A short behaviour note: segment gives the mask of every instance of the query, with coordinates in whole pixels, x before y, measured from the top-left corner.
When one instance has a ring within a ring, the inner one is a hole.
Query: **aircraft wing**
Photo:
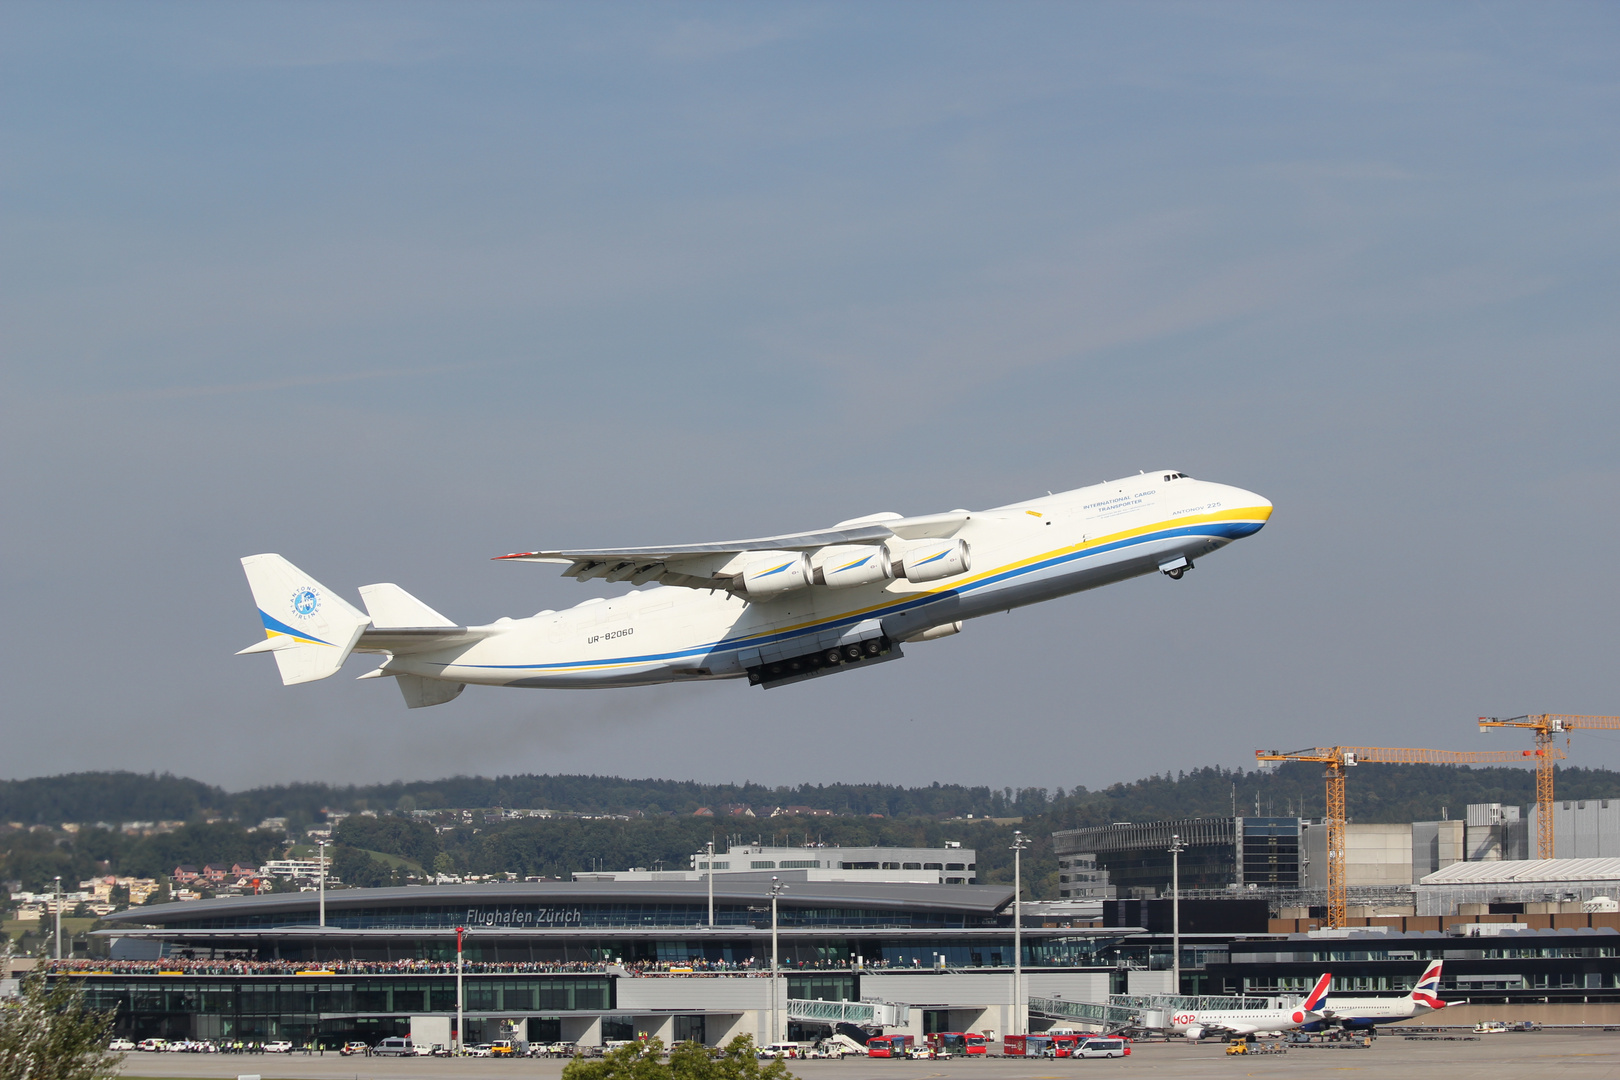
[[[730,583],[740,556],[763,551],[804,551],[839,545],[874,545],[893,538],[918,539],[952,536],[971,516],[968,511],[960,510],[942,514],[908,518],[895,514],[883,514],[842,523],[823,530],[741,540],[625,548],[536,550],[497,556],[497,560],[568,564],[562,574],[583,581],[594,578],[643,584],[656,579],[664,584],[698,588],[726,588]]]

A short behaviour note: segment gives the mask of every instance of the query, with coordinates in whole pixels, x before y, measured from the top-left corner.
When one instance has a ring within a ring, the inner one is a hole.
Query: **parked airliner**
[[[588,688],[741,677],[767,688],[900,658],[903,645],[958,633],[963,621],[1155,572],[1180,580],[1200,558],[1259,531],[1271,517],[1272,502],[1250,491],[1161,470],[981,511],[959,510],[910,518],[891,511],[845,521],[818,531],[738,541],[614,549],[536,550],[497,557],[504,560],[561,564],[567,577],[645,586],[612,598],[592,597],[574,608],[473,626],[459,625],[392,583],[361,586],[362,612],[276,553],[242,558],[266,638],[241,652],[273,654],[285,685],[314,681],[335,674],[353,651],[383,654],[383,663],[359,678],[394,677],[410,708],[447,703],[467,685]]]
[[[1321,1026],[1331,1023],[1353,1030],[1371,1029],[1380,1024],[1399,1022],[1446,1007],[1448,1003],[1438,998],[1443,961],[1438,959],[1428,965],[1412,991],[1403,997],[1350,997],[1333,994],[1325,995],[1323,1005],[1326,1017]]]
[[[1297,1029],[1320,1021],[1331,978],[1331,974],[1323,974],[1308,995],[1294,1007],[1277,1009],[1231,1009],[1185,1010],[1174,1013],[1171,1018],[1171,1029],[1183,1032],[1188,1039],[1198,1039],[1207,1033],[1228,1036],[1237,1036]]]

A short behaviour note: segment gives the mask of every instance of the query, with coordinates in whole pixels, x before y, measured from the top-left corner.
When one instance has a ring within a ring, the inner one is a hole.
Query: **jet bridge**
[[[852,1002],[799,999],[788,999],[787,1006],[789,1019],[804,1022],[825,1023],[831,1025],[845,1023],[868,1027],[903,1027],[909,1024],[909,1004],[873,1001]]]
[[[1141,1013],[1139,1009],[1115,1005],[1083,1002],[1061,999],[1030,997],[1028,1004],[1030,1017],[1062,1022],[1070,1021],[1096,1025],[1110,1031],[1136,1024]]]

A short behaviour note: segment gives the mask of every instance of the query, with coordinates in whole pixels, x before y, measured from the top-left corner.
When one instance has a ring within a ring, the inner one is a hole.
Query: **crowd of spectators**
[[[43,970],[56,973],[134,975],[182,974],[193,975],[293,975],[303,973],[329,973],[343,975],[388,975],[455,974],[458,965],[452,960],[275,960],[166,958],[153,960],[64,959],[46,961]],[[769,974],[769,960],[752,958],[739,962],[697,958],[688,960],[644,961],[512,961],[506,962],[466,961],[461,969],[467,974],[573,974],[608,973],[633,977],[716,976],[721,975],[755,977]],[[850,960],[830,961],[793,960],[780,964],[783,972],[854,970]],[[860,968],[870,970],[904,966],[884,960],[863,963]]]
[[[454,974],[458,968],[455,961],[406,960],[388,961],[362,960],[322,960],[318,961],[166,958],[158,960],[105,960],[71,959],[46,961],[45,971],[84,974],[118,974],[133,975],[178,973],[194,975],[289,975],[303,973],[327,973],[349,975],[372,975]],[[570,961],[566,962],[466,962],[461,970],[469,974],[514,973],[606,973],[615,966],[603,962]]]

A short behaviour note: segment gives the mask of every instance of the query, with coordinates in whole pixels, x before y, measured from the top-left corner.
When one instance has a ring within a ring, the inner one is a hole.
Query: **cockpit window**
[[[1170,481],[1176,479],[1183,478],[1184,474],[1178,473],[1164,474],[1164,481]]]

